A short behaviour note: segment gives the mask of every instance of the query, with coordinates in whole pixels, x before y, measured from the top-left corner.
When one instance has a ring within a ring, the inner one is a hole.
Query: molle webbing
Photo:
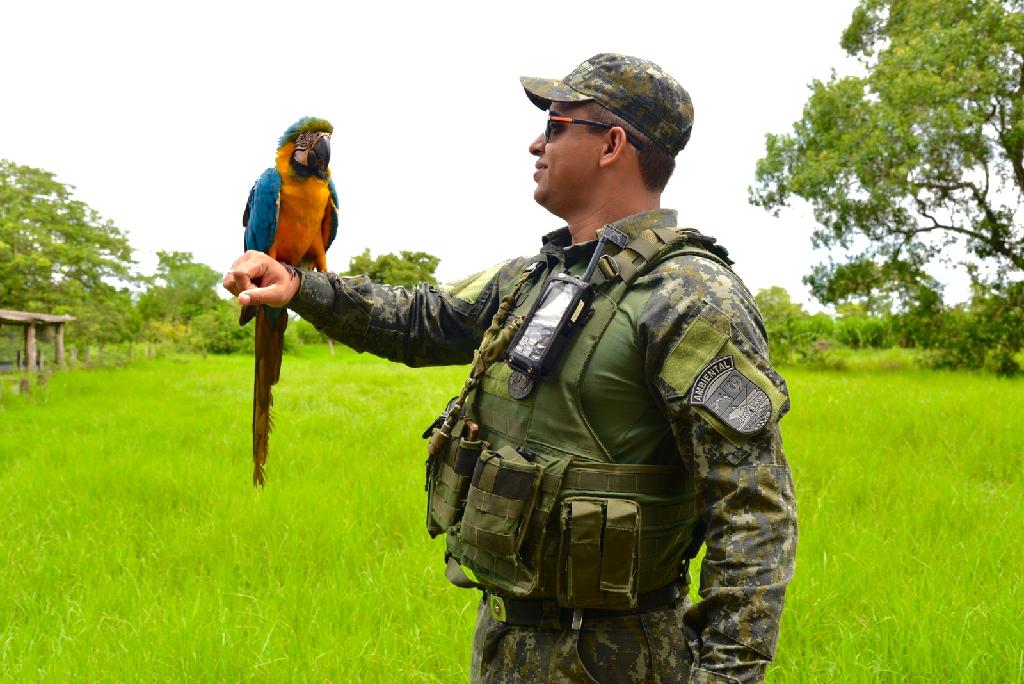
[[[647,497],[666,498],[678,493],[680,469],[670,466],[649,466],[621,465],[609,463],[599,463],[580,465],[574,463],[567,468],[561,483],[561,489],[576,492],[608,492],[611,496],[626,493]],[[542,488],[547,484],[542,482]]]
[[[650,270],[666,255],[695,254],[709,258],[730,269],[732,263],[725,249],[715,244],[714,238],[707,237],[692,229],[653,228],[645,230],[638,236],[633,239],[616,255],[605,255],[598,262],[599,270],[606,280],[621,279],[627,286],[644,273]],[[679,242],[685,243],[687,247],[679,248]]]
[[[600,438],[583,405],[581,388],[595,349],[619,310],[619,306],[635,279],[651,270],[667,258],[692,254],[724,263],[704,248],[693,244],[695,231],[656,228],[644,231],[613,257],[604,256],[599,263],[613,263],[617,276],[595,284],[597,291],[591,317],[572,339],[555,373],[540,382],[533,396],[525,404],[496,396],[487,385],[496,380],[507,381],[503,364],[493,367],[484,383],[471,410],[482,425],[497,433],[510,443],[547,453],[559,452],[605,462],[615,461],[614,456]]]
[[[576,332],[559,364],[526,399],[513,399],[506,389],[511,371],[508,364],[478,355],[472,386],[465,387],[465,421],[479,423],[479,439],[484,443],[480,461],[492,467],[529,471],[529,466],[511,452],[521,453],[542,470],[530,502],[498,486],[499,473],[490,480],[475,475],[471,486],[463,468],[455,469],[455,453],[448,451],[437,487],[450,503],[437,507],[451,557],[476,575],[476,583],[505,596],[540,598],[557,597],[564,606],[578,600],[591,606],[609,596],[609,607],[628,597],[658,589],[678,580],[685,560],[693,556],[700,521],[693,481],[681,465],[665,466],[621,464],[599,438],[583,407],[581,388],[593,355],[634,281],[668,259],[688,254],[710,259],[729,268],[727,253],[692,229],[651,228],[642,232],[615,255],[603,255],[593,281],[596,293],[590,320]],[[617,586],[633,572],[624,593],[592,589],[579,593],[566,588],[566,577],[596,581],[579,541],[593,538],[614,546],[621,540],[628,511],[636,509],[633,538],[636,562],[632,567],[616,565],[616,558],[603,558],[599,581]],[[500,317],[516,323],[530,304],[525,300]],[[454,572],[450,566],[449,579],[463,587],[468,584]],[[498,460],[483,455],[491,450],[506,457]],[[542,288],[536,287],[526,299],[531,301]],[[642,462],[651,454],[630,454]],[[497,342],[499,329],[488,334]],[[468,489],[468,497],[455,494]],[[581,518],[572,522],[573,511]]]
[[[428,486],[431,459],[445,450],[450,442],[452,436],[453,422],[463,410],[467,396],[474,390],[487,370],[504,355],[510,342],[522,320],[515,320],[512,325],[505,325],[510,314],[516,297],[538,269],[540,262],[534,261],[528,265],[513,284],[508,294],[502,298],[489,326],[482,336],[481,343],[475,351],[469,375],[446,418],[440,427],[433,429],[428,446]]]
[[[639,590],[644,593],[677,580],[681,553],[691,542],[692,530],[698,518],[695,492],[682,467],[664,466],[622,465],[559,460],[547,465],[541,478],[533,510],[522,533],[521,545],[515,554],[493,553],[495,538],[479,539],[477,530],[468,530],[464,519],[459,537],[448,535],[448,550],[461,563],[471,568],[484,585],[510,595],[521,596],[555,596],[558,580],[560,545],[559,521],[556,509],[559,502],[570,496],[596,496],[637,502],[641,506],[639,556],[641,569]],[[484,543],[467,543],[467,531],[471,537]]]

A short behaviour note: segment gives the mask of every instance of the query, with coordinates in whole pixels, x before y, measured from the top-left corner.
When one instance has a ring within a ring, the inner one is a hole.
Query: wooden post
[[[27,395],[29,393],[30,389],[29,379],[26,377],[20,378],[19,389],[19,393],[23,395]]]
[[[331,356],[335,355],[334,345],[332,339],[328,338],[327,342]]]
[[[87,344],[85,354],[85,363],[87,367],[92,367],[91,348],[91,344]]]
[[[34,323],[27,323],[25,330],[25,362],[26,366],[25,370],[30,373],[34,371],[36,366],[36,331]]]
[[[71,362],[73,365],[77,365],[78,357],[78,349],[77,345],[72,347],[70,351]]]
[[[55,347],[55,364],[59,367],[63,367],[65,364],[64,333],[65,323],[58,323],[56,328]]]

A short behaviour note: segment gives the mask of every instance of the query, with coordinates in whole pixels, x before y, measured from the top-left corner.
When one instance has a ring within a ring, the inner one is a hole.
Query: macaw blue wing
[[[328,187],[330,194],[330,205],[327,210],[331,212],[331,231],[324,244],[325,250],[328,249],[333,242],[337,234],[339,222],[338,214],[339,206],[339,200],[336,188],[332,179],[328,179]]]
[[[280,175],[276,169],[268,168],[259,178],[251,189],[243,216],[243,224],[245,228],[244,243],[245,249],[267,252],[274,243],[277,228],[280,202],[280,193],[282,182]]]

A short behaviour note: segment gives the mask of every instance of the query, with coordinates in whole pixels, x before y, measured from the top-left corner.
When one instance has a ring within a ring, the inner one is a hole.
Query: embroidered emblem
[[[700,406],[706,409],[729,427],[741,434],[748,435],[756,433],[766,425],[771,414],[771,403],[766,393],[759,388],[735,367],[734,358],[730,355],[714,360],[700,372],[691,390],[689,403],[694,406]]]
[[[529,396],[534,387],[534,381],[527,375],[519,371],[514,371],[510,376],[508,382],[508,390],[511,397],[518,400],[522,400]]]

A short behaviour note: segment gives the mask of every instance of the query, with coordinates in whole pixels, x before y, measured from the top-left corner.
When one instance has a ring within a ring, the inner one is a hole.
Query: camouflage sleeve
[[[778,421],[790,406],[785,382],[769,364],[763,323],[748,291],[731,271],[706,258],[682,255],[664,263],[637,283],[651,292],[637,325],[641,344],[645,351],[645,372],[663,403],[681,456],[695,480],[705,527],[706,554],[701,565],[699,597],[684,617],[684,633],[693,657],[693,682],[757,682],[763,679],[765,666],[773,659],[786,587],[794,571],[797,534],[796,509],[791,474],[783,453]]]
[[[374,283],[366,276],[339,276],[333,273],[301,272],[300,288],[289,307],[325,334],[361,352],[365,351],[411,366],[439,365],[468,363],[502,296],[527,263],[527,259],[515,259],[481,272],[452,285],[436,287],[424,283],[410,289]]]

